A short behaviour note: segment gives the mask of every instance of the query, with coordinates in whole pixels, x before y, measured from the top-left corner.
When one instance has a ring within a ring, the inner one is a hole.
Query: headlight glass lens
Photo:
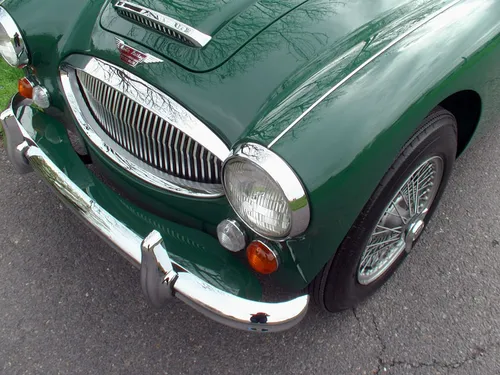
[[[288,201],[282,190],[270,175],[251,162],[238,159],[227,161],[224,170],[224,181],[226,193],[228,199],[232,205],[234,210],[249,227],[262,236],[270,238],[279,238],[286,237],[290,232],[292,224],[291,212]]]
[[[9,65],[13,66],[17,66],[18,58],[12,42],[4,27],[0,23],[0,53],[3,58]]]
[[[21,33],[10,15],[0,6],[0,55],[8,64],[14,67],[22,67],[28,63],[28,54]]]

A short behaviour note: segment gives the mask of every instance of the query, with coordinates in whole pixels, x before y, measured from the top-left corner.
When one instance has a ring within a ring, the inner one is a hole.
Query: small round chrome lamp
[[[47,90],[43,87],[38,85],[33,88],[33,103],[40,107],[41,108],[46,109],[50,107],[50,98]]]
[[[235,220],[230,219],[226,219],[218,224],[217,229],[217,235],[220,243],[223,247],[232,252],[237,252],[244,249],[246,245],[247,240],[245,232],[241,227],[241,225]]]

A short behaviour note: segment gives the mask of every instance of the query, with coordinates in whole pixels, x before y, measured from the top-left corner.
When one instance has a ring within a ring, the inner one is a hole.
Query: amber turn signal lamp
[[[248,246],[246,250],[247,259],[251,267],[257,272],[263,274],[270,274],[274,272],[278,269],[278,259],[276,253],[261,241],[252,241]]]
[[[18,82],[18,90],[21,96],[25,98],[32,99],[33,97],[33,86],[31,82],[30,82],[28,78],[24,77],[25,78],[21,78]]]

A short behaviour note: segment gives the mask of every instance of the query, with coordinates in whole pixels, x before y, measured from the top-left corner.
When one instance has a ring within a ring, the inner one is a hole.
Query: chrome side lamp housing
[[[29,63],[29,54],[21,32],[12,17],[8,13],[7,11],[0,6],[0,54],[7,63],[13,67],[22,68]]]
[[[223,166],[222,180],[226,195],[230,204],[238,216],[250,229],[263,238],[280,241],[300,235],[307,229],[310,219],[310,209],[307,194],[300,180],[288,164],[280,157],[266,147],[253,143],[244,143],[233,150],[231,156],[227,158]]]

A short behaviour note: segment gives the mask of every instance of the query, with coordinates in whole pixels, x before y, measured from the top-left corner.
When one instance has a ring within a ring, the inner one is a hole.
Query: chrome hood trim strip
[[[114,6],[116,9],[126,11],[141,17],[147,18],[150,21],[165,27],[165,28],[181,35],[191,42],[196,47],[203,47],[213,38],[210,36],[205,34],[186,24],[153,10],[137,4],[127,1],[118,1]]]

